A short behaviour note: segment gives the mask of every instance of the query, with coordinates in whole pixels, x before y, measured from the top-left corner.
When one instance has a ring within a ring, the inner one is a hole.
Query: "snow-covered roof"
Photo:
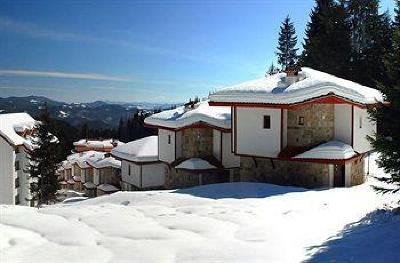
[[[93,189],[97,187],[96,186],[93,182],[87,182],[83,184],[85,188],[89,189]]]
[[[109,139],[103,140],[90,140],[82,139],[78,141],[73,143],[74,146],[81,146],[93,149],[114,148],[116,145],[120,145],[124,143],[118,141],[118,140]]]
[[[153,115],[145,119],[145,123],[150,125],[159,126],[176,129],[192,125],[199,122],[203,122],[220,128],[227,129],[231,129],[231,111],[230,107],[223,107],[209,106],[208,101],[203,101],[196,104],[193,109],[187,108],[184,106],[179,107],[175,109],[171,110],[164,111]]]
[[[144,138],[133,141],[117,147],[112,150],[111,154],[116,157],[119,158],[134,162],[151,162],[158,161],[158,136],[149,136]]]
[[[97,169],[105,168],[110,167],[117,168],[121,168],[121,161],[114,159],[116,158],[110,157],[106,157],[108,158],[100,159],[88,159],[87,162],[89,165]]]
[[[102,159],[105,157],[105,153],[91,150],[92,151],[89,151],[77,153],[72,154],[67,157],[67,161],[71,164],[77,163],[80,167],[84,166],[83,163],[88,161],[89,159],[93,160],[97,160]]]
[[[73,180],[76,182],[80,182],[81,181],[81,177],[76,175],[77,176],[73,176]]]
[[[15,146],[23,145],[29,149],[32,149],[32,137],[28,136],[25,138],[17,133],[22,133],[27,130],[32,130],[34,127],[37,121],[32,118],[29,114],[25,113],[10,113],[8,114],[0,114],[0,136],[4,138],[11,144]]]
[[[361,85],[351,81],[336,77],[332,75],[305,67],[304,66],[298,74],[298,81],[293,82],[291,79],[286,77],[286,73],[278,73],[273,75],[227,87],[216,92],[210,95],[210,101],[215,102],[248,103],[288,104],[298,103],[315,98],[330,94],[334,94],[352,101],[363,104],[372,104],[378,101],[383,102],[383,97],[380,91]]]
[[[116,187],[112,185],[108,184],[102,184],[98,186],[97,189],[98,189],[105,192],[113,192],[118,191],[120,190]]]
[[[199,158],[191,158],[182,162],[176,166],[175,167],[176,169],[195,170],[204,170],[217,169],[217,167],[211,164],[207,161],[203,159]]]
[[[66,182],[69,184],[74,184],[76,182],[72,179],[70,179]]]
[[[353,157],[357,154],[350,145],[344,143],[340,141],[331,141],[320,145],[294,157],[296,159],[319,159],[340,160],[345,160]]]

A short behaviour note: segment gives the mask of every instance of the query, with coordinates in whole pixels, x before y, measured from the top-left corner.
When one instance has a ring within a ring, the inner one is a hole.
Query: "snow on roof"
[[[331,141],[320,145],[294,157],[296,159],[319,159],[340,160],[345,160],[355,156],[357,154],[350,145],[344,143],[340,141]]]
[[[382,92],[356,83],[351,81],[336,77],[332,75],[305,67],[298,74],[299,81],[293,83],[286,77],[286,73],[278,73],[273,75],[227,87],[210,95],[210,100],[214,102],[261,103],[280,104],[289,104],[301,102],[314,98],[330,94],[334,94],[338,96],[343,97],[352,101],[363,104],[373,104],[377,101],[384,102]]]
[[[108,184],[102,184],[98,186],[97,189],[98,189],[105,192],[115,192],[120,190],[116,187],[112,185]]]
[[[72,179],[70,179],[66,182],[69,184],[74,184],[76,182]]]
[[[116,158],[110,157],[106,157],[108,158],[100,159],[88,159],[87,162],[90,166],[92,166],[97,169],[106,168],[106,167],[121,168],[121,161],[114,159]]]
[[[208,101],[202,101],[195,105],[194,109],[185,109],[185,106],[182,106],[175,109],[171,110],[164,111],[153,115],[145,119],[145,123],[150,125],[159,126],[170,128],[180,128],[194,124],[200,122],[204,122],[214,126],[226,129],[231,129],[231,111],[230,107],[223,107],[209,106]]]
[[[81,177],[76,175],[77,176],[73,176],[73,180],[76,182],[80,182],[81,181]]]
[[[207,161],[203,159],[199,158],[190,158],[192,159],[188,159],[180,163],[179,165],[175,166],[176,169],[195,170],[202,170],[217,169],[217,167],[213,165],[212,165]]]
[[[87,182],[83,184],[85,188],[90,189],[96,188],[96,185],[92,182]]]
[[[83,166],[83,163],[89,160],[89,159],[94,160],[102,159],[105,157],[105,153],[91,150],[92,151],[89,151],[77,153],[72,154],[67,157],[67,161],[71,164],[77,163],[78,165]]]
[[[130,161],[137,162],[149,162],[158,161],[158,136],[149,136],[144,138],[133,141],[117,147],[112,150],[111,154],[116,157]]]
[[[99,140],[90,140],[82,139],[78,141],[73,143],[74,146],[82,146],[90,148],[112,148],[116,146],[114,145],[119,145],[123,144],[123,143],[113,139]]]
[[[15,146],[24,145],[29,149],[33,148],[32,147],[32,143],[30,135],[25,138],[19,135],[18,133],[22,133],[26,130],[32,130],[34,127],[37,121],[32,118],[29,114],[25,113],[10,113],[8,114],[0,114],[0,136],[5,138],[9,143]]]

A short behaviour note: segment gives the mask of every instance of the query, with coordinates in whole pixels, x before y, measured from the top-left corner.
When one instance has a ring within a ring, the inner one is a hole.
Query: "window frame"
[[[267,129],[270,130],[271,128],[271,115],[263,115],[263,129]]]

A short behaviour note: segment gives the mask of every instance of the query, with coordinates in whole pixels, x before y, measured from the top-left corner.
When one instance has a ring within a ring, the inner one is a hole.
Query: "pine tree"
[[[279,72],[279,69],[276,67],[275,66],[273,62],[272,62],[265,75],[268,76],[270,76]]]
[[[400,0],[395,0],[395,11],[394,9],[395,15],[393,25],[395,28],[400,27]]]
[[[350,59],[351,46],[350,41],[350,27],[346,20],[346,13],[343,4],[338,4],[333,0],[316,0],[316,4],[310,16],[310,22],[307,24],[305,41],[303,45],[304,49],[301,58],[300,64],[306,66],[332,74],[344,77],[348,74],[348,67]]]
[[[388,82],[381,85],[381,91],[384,93],[386,100],[391,104],[387,105],[382,105],[371,112],[373,119],[383,124],[383,128],[381,133],[376,135],[376,139],[370,138],[374,147],[380,154],[377,162],[380,167],[383,167],[385,172],[391,176],[388,178],[380,178],[380,180],[391,184],[395,187],[390,189],[384,188],[376,188],[379,190],[385,192],[395,192],[400,190],[400,156],[399,152],[400,146],[400,123],[398,119],[400,115],[400,27],[396,26],[394,30],[393,39],[393,50],[384,63],[388,73]]]
[[[59,188],[58,179],[56,173],[58,167],[57,152],[57,139],[49,132],[51,124],[51,119],[46,104],[41,108],[40,121],[36,126],[35,129],[37,131],[36,138],[33,142],[33,149],[29,154],[29,170],[32,181],[30,188],[33,202],[37,202],[38,207],[45,202],[47,204],[51,201],[56,201],[56,193]]]
[[[351,70],[350,75],[351,79],[365,85],[374,87],[377,82],[385,81],[384,70],[384,57],[390,51],[391,39],[390,19],[387,14],[379,14],[379,0],[346,0],[346,8],[348,15],[348,19],[351,29],[352,34],[351,39],[352,46],[351,63]]]
[[[294,25],[290,20],[288,15],[283,22],[280,28],[277,51],[278,58],[278,62],[281,66],[282,70],[295,66],[297,62],[297,48],[295,48],[297,43],[297,38]]]
[[[84,123],[81,128],[81,138],[88,139],[89,139],[89,127],[87,123]]]

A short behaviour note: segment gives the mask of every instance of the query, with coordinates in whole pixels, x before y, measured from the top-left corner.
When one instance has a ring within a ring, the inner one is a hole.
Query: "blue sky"
[[[275,58],[275,50],[280,23],[288,13],[295,24],[299,39],[302,41],[304,29],[315,0],[217,1],[30,1],[0,1],[0,97],[34,95],[43,95],[54,99],[72,102],[84,102],[97,100],[163,102],[181,102],[195,96],[207,96],[208,92],[231,84],[263,76],[266,69]],[[393,0],[381,1],[382,9],[393,9]]]

